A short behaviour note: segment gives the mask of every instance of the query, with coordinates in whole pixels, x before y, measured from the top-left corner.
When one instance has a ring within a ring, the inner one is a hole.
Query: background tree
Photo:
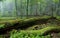
[[[18,19],[18,15],[17,4],[17,0],[15,0],[15,4],[16,12],[16,16]]]

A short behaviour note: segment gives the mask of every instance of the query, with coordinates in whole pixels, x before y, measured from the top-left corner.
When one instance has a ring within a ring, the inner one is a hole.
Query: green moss
[[[53,27],[54,26],[50,27],[47,27],[40,30],[21,30],[19,31],[15,30],[10,32],[10,38],[21,38],[28,37],[33,38],[38,37],[39,38],[44,37],[42,38],[46,37],[48,38],[49,37],[50,38],[50,35],[42,36],[46,31],[51,31],[53,29],[59,29],[60,31],[60,26],[58,27],[59,26]]]
[[[0,24],[0,28],[4,28],[5,26],[5,24]]]

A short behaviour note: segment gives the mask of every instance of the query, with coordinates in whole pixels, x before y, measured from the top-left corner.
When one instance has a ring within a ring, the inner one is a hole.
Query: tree
[[[15,0],[15,4],[16,12],[16,16],[18,19],[18,15],[17,4],[17,0]]]
[[[1,1],[3,0],[0,0]]]
[[[26,12],[27,10],[26,15],[27,13],[27,19],[28,17],[28,8],[29,0],[27,0],[27,7]]]

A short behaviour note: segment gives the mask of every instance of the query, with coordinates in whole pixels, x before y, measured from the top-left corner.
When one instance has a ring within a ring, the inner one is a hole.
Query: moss
[[[15,29],[15,31],[13,30],[9,33],[11,33],[10,36],[11,37],[15,37],[13,36],[18,37],[24,37],[22,36],[26,37],[24,36],[32,37],[30,36],[34,37],[32,36],[37,37],[38,36],[39,37],[43,37],[43,38],[48,36],[50,38],[50,37],[49,33],[51,32],[47,33],[49,34],[45,36],[42,35],[47,32],[52,30],[53,29],[54,30],[55,29],[59,29],[60,31],[60,26],[58,27],[59,26],[53,27],[54,26],[50,27],[47,27],[40,30],[20,30],[16,31]]]
[[[59,30],[60,30],[60,26],[51,26],[44,28],[40,30],[21,30],[21,32],[32,33],[41,33],[39,34],[44,35],[44,33],[48,32],[48,34],[53,30],[58,29],[55,31]],[[60,31],[59,31],[59,32],[60,32]]]
[[[3,28],[4,28],[5,24],[0,24],[0,29]]]

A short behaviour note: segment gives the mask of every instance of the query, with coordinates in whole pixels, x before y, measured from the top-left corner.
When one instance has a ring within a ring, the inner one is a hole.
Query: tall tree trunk
[[[58,17],[60,15],[59,12],[60,14],[60,9],[57,10]],[[59,0],[58,4],[58,8],[60,8],[60,0]]]
[[[27,19],[28,17],[28,8],[29,0],[27,0],[27,7],[26,12],[27,10],[26,15],[27,13]]]
[[[15,4],[16,12],[16,18],[18,18],[18,14],[17,7],[17,0],[15,0]]]
[[[53,16],[53,3],[51,6],[52,14],[52,18]]]
[[[37,1],[35,1],[36,5],[35,3],[36,7],[36,16],[38,16],[37,7],[38,6]]]
[[[22,0],[20,2],[21,6],[20,4],[21,7],[20,8],[20,15],[22,20],[23,16],[22,7]]]
[[[32,5],[33,7],[32,1],[34,0],[30,0],[30,16],[32,17],[33,16],[32,13],[32,8],[33,10]]]

